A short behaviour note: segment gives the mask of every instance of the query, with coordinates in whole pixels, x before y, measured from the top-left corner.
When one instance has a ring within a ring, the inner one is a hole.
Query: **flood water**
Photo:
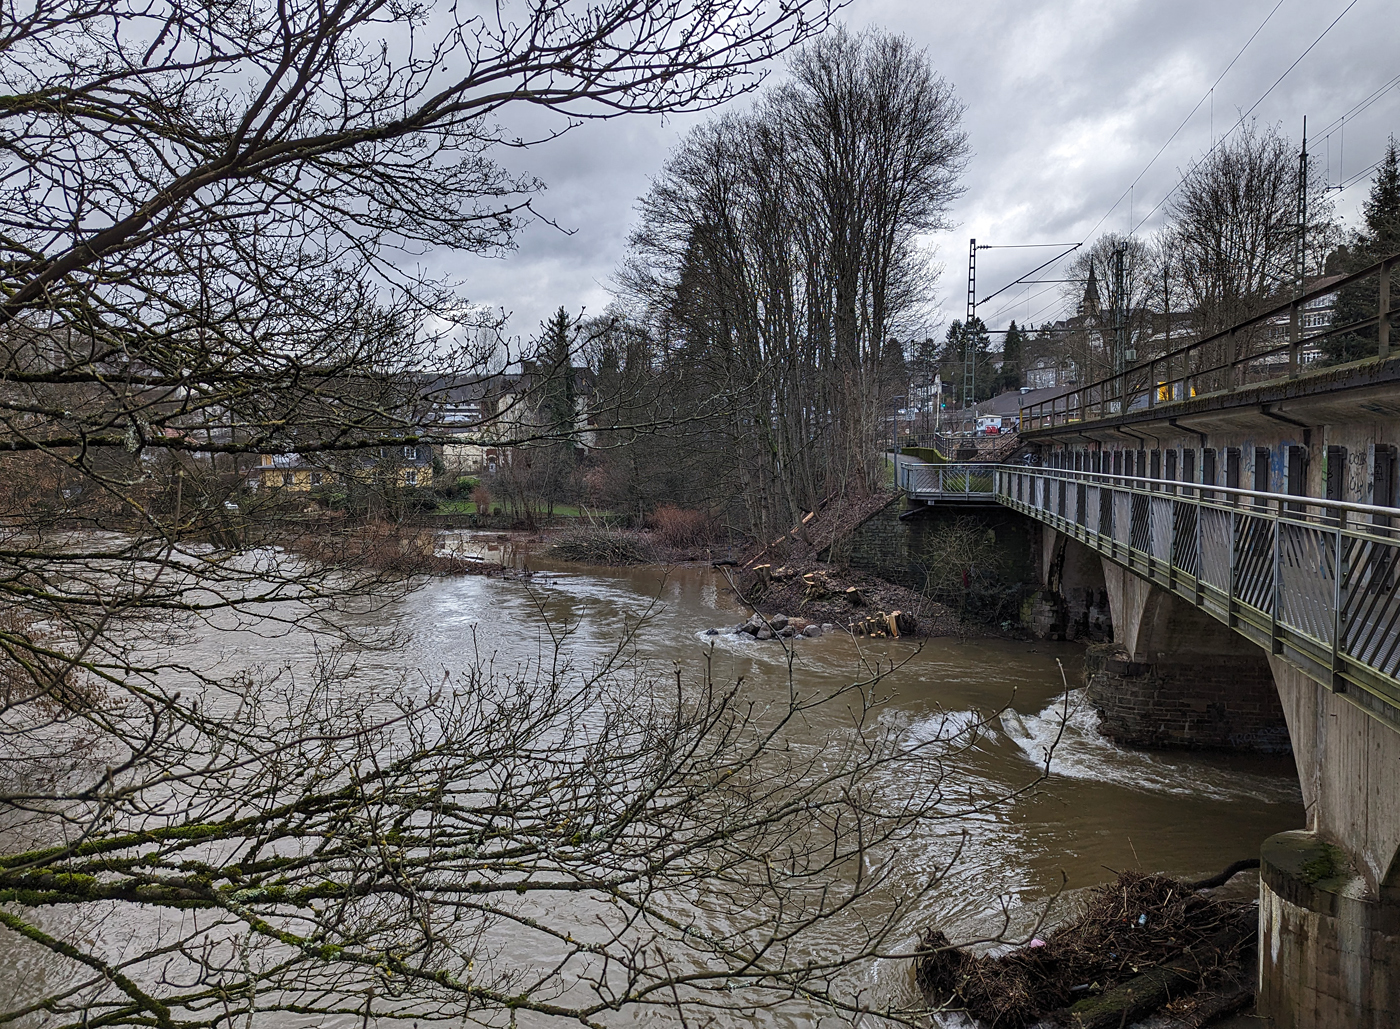
[[[855,640],[838,633],[791,641],[794,679],[805,688],[834,687],[864,678],[873,662],[901,665],[882,685],[891,694],[878,716],[912,746],[976,717],[1002,711],[992,730],[960,758],[956,784],[973,801],[1005,796],[1035,781],[1051,745],[1050,775],[1033,789],[976,815],[930,821],[898,855],[898,873],[913,892],[959,857],[911,922],[910,948],[919,926],[938,926],[956,942],[996,934],[1009,913],[1014,929],[1026,927],[1052,897],[1060,913],[1071,907],[1076,894],[1128,868],[1200,878],[1257,852],[1264,837],[1305,823],[1292,759],[1127,751],[1104,741],[1081,694],[1081,646],[979,639]],[[749,615],[728,594],[723,576],[704,567],[619,569],[553,564],[490,537],[461,534],[445,540],[443,548],[533,570],[528,580],[467,575],[434,579],[373,615],[405,633],[406,649],[363,653],[358,676],[365,682],[414,679],[428,688],[484,656],[505,667],[545,659],[565,626],[564,653],[582,669],[607,657],[630,625],[635,659],[667,681],[678,663],[684,674],[698,675],[707,660],[719,681],[742,680],[757,701],[786,698],[788,669],[783,645],[730,635],[706,636],[705,629],[730,627]],[[182,657],[205,669],[255,660],[294,663],[309,658],[311,641],[295,634],[213,633],[188,642]],[[873,989],[895,999],[912,991],[909,963],[903,960],[878,963],[868,971]],[[816,721],[789,730],[820,735],[833,727]],[[827,1022],[799,1014],[779,1025],[810,1026]],[[617,1019],[620,1025],[655,1019],[655,1011]]]
[[[943,867],[960,845],[960,859],[920,917],[957,941],[995,934],[1007,910],[1023,926],[1057,894],[1059,912],[1072,906],[1075,894],[1129,868],[1204,879],[1239,858],[1255,856],[1264,837],[1305,824],[1292,758],[1134,751],[1116,747],[1096,733],[1097,717],[1083,700],[1081,645],[980,639],[854,640],[840,633],[793,641],[796,680],[807,686],[834,686],[855,680],[875,660],[902,664],[884,684],[893,694],[880,715],[915,743],[970,717],[1006,709],[993,732],[964,757],[958,784],[978,799],[1008,794],[1035,779],[1051,744],[1050,777],[1022,796],[976,816],[935,823],[900,857],[911,885]],[[786,695],[787,665],[782,645],[729,635],[706,636],[705,629],[730,627],[748,616],[729,594],[723,576],[704,567],[620,569],[562,565],[510,552],[487,553],[490,543],[469,541],[452,545],[499,561],[529,564],[536,574],[527,583],[475,576],[435,580],[397,606],[402,627],[413,636],[408,658],[428,679],[439,678],[474,646],[508,660],[529,660],[546,651],[551,639],[540,618],[575,627],[566,646],[580,664],[601,658],[615,646],[622,624],[648,617],[634,639],[638,657],[669,676],[675,663],[696,672],[708,658],[719,679],[742,678],[755,697]],[[893,993],[909,990],[907,965],[875,970]]]

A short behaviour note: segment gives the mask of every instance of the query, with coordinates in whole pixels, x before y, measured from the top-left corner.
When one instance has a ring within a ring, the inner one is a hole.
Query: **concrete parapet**
[[[1370,895],[1365,878],[1354,869],[1344,852],[1310,831],[1290,831],[1268,838],[1261,849],[1259,971],[1258,1009],[1278,1029],[1330,1029],[1343,1026],[1358,1029],[1381,1029],[1400,1025],[1400,902],[1394,890],[1383,890],[1378,899]]]

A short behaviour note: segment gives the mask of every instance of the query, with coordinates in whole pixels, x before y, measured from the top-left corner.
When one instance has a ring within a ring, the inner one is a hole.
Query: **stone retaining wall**
[[[1291,749],[1287,727],[1270,668],[1265,657],[1217,655],[1186,661],[1131,662],[1124,654],[1091,649],[1086,656],[1087,696],[1101,716],[1100,732],[1119,744],[1151,748],[1243,750],[1270,753],[1288,753]]]

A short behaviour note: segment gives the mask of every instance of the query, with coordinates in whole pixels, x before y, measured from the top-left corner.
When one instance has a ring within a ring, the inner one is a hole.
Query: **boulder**
[[[782,613],[776,613],[770,620],[771,627],[775,630],[780,630],[786,627],[789,621],[786,615]]]
[[[793,627],[789,625],[784,627],[778,631],[778,635],[784,638],[794,638],[797,634],[797,630]]]
[[[714,628],[710,628],[705,631],[704,635],[710,636],[714,636],[720,634],[720,630]]]
[[[824,633],[834,632],[837,627],[834,623],[822,623],[821,630]]]
[[[774,638],[773,632],[769,629],[765,627],[757,631],[756,638],[760,640],[770,640]]]
[[[822,636],[823,630],[821,626],[814,624],[808,624],[802,631],[803,635],[809,638],[816,638]]]

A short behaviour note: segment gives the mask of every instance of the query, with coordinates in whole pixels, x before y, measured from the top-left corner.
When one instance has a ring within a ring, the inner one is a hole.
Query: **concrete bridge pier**
[[[1096,612],[1090,598],[1105,594],[1114,648],[1092,648],[1086,660],[1088,698],[1101,715],[1100,730],[1116,742],[1131,746],[1191,749],[1222,749],[1286,753],[1289,749],[1288,729],[1266,655],[1256,646],[1207,615],[1052,528],[1043,525],[1041,558],[1048,594],[1057,597],[1062,620],[1087,622]],[[1047,624],[1056,605],[1042,601],[1037,606]]]
[[[1276,1029],[1323,1029],[1335,1026],[1376,1028],[1400,1026],[1400,810],[1400,797],[1392,787],[1400,764],[1400,733],[1274,656],[1269,661],[1288,724],[1307,815],[1307,829],[1279,834],[1266,840],[1261,848],[1259,1012],[1270,1017]]]
[[[1400,1026],[1400,793],[1392,787],[1400,770],[1400,732],[1180,599],[1049,527],[1043,527],[1041,560],[1049,584],[1064,594],[1059,603],[1074,616],[1075,596],[1087,597],[1101,585],[1109,600],[1115,649],[1090,658],[1087,693],[1101,717],[1101,731],[1119,743],[1137,746],[1293,752],[1306,809],[1306,827],[1269,838],[1261,847],[1259,1012],[1269,1016],[1275,1029],[1379,1028]]]

